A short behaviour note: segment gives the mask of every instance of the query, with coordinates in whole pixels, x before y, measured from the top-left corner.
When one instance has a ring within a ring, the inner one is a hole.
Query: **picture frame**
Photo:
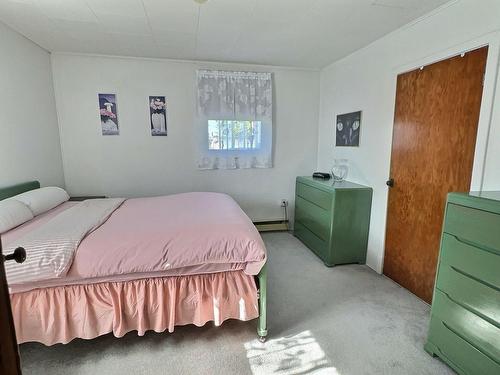
[[[117,107],[116,94],[108,94],[98,93],[99,112],[101,123],[101,127],[102,135],[119,135],[119,125]]]
[[[336,131],[336,147],[359,147],[360,136],[362,115],[362,111],[358,111],[337,115],[335,125]]]
[[[149,96],[149,118],[151,133],[152,136],[167,136],[167,102],[165,96]]]

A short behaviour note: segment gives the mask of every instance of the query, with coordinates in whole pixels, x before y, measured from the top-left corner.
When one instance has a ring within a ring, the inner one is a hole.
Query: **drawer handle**
[[[500,255],[497,251],[490,248],[482,244],[467,240],[450,233],[447,232],[445,233],[452,237],[457,241],[468,246],[471,246],[479,250],[487,252],[497,256],[500,256]]]
[[[500,292],[500,288],[496,287],[496,286],[478,278],[454,266],[450,265],[450,268],[454,271],[468,278],[484,285],[492,289]]]
[[[493,357],[487,353],[486,353],[475,345],[467,340],[464,336],[451,327],[443,321],[441,321],[441,322],[445,328],[467,343],[472,347],[474,348],[482,354],[487,357],[495,363],[500,366],[500,362],[498,361]]]
[[[318,204],[303,196],[299,194],[297,194],[300,198],[309,203],[323,210],[324,211],[328,211],[326,212],[330,211],[326,209]]]
[[[450,301],[466,310],[484,320],[494,326],[500,329],[500,324],[468,305],[464,303],[460,302],[456,300],[447,293],[448,292],[441,291]]]

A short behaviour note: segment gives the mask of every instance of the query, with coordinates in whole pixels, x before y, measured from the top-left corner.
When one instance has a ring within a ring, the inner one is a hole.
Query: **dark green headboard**
[[[2,200],[22,193],[39,188],[40,188],[40,184],[39,181],[28,181],[30,182],[26,182],[14,185],[1,188],[0,189],[0,200]]]

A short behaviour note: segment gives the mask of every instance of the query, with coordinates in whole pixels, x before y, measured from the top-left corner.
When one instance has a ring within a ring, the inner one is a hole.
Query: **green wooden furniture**
[[[329,266],[351,263],[365,264],[366,256],[371,208],[372,192],[371,188],[346,181],[333,183],[333,180],[323,180],[310,177],[297,177],[296,182],[294,234],[298,238]]]
[[[31,181],[27,182],[21,183],[14,185],[0,188],[0,200],[6,199],[11,197],[25,192],[28,191],[40,188],[40,183],[37,181]]]
[[[430,327],[425,350],[434,356],[438,356],[458,373],[464,375],[478,374],[483,375],[500,375],[500,192],[465,193],[450,193],[447,200],[439,260],[432,305]]]

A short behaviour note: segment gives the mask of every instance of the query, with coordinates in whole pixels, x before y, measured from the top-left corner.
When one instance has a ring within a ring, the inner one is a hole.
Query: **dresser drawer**
[[[500,254],[500,221],[500,215],[481,210],[448,203],[444,228],[444,232],[454,235],[463,240],[486,247]]]
[[[500,374],[500,364],[480,351],[448,328],[443,321],[433,316],[431,320],[428,342],[437,348],[436,354],[455,368],[460,374],[475,375],[496,375]]]
[[[500,256],[461,242],[449,234],[444,234],[443,238],[437,282],[436,287],[445,292],[454,300],[468,307],[500,325]]]
[[[329,263],[328,252],[328,243],[323,240],[317,236],[307,228],[298,221],[296,219],[294,227],[294,235],[298,238],[309,248],[318,256],[325,262]]]
[[[324,241],[328,241],[331,229],[331,212],[327,211],[308,201],[298,196],[296,199],[296,212],[295,210],[296,220],[299,222]]]
[[[330,211],[332,207],[332,193],[329,193],[302,183],[297,182],[296,187],[296,195],[297,195],[313,204],[322,208],[326,210]]]
[[[477,315],[466,308],[459,305],[443,292],[438,289],[435,292],[432,308],[432,319],[436,318],[443,322],[446,327],[488,357],[500,365],[500,328]]]

